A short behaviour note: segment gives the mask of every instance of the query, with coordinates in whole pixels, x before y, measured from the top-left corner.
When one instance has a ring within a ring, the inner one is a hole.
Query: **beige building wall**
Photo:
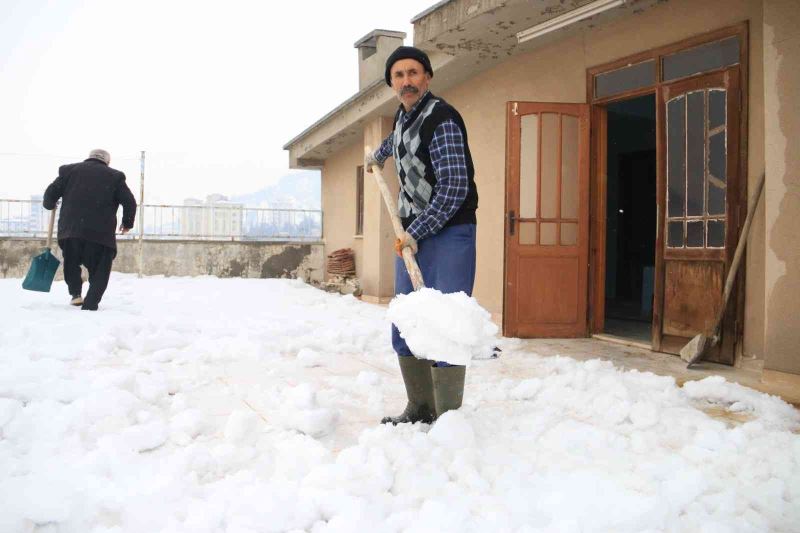
[[[798,281],[785,273],[797,271],[797,243],[789,221],[798,219],[797,206],[797,156],[788,152],[788,139],[796,138],[798,125],[784,110],[797,100],[797,71],[790,72],[786,64],[797,64],[797,0],[670,0],[649,9],[569,37],[509,60],[443,92],[437,91],[435,76],[431,89],[459,109],[467,124],[480,198],[478,214],[478,259],[475,296],[500,322],[503,306],[505,155],[506,101],[586,102],[586,72],[588,68],[745,21],[749,23],[747,147],[748,188],[751,192],[765,167],[765,142],[773,168],[768,172],[767,201],[756,212],[747,251],[743,351],[746,356],[764,359],[766,337],[781,331],[800,331],[798,325],[789,323],[798,312],[786,312],[798,297]],[[362,142],[355,142],[326,160],[322,178],[326,252],[347,246],[356,249],[357,270],[367,294],[384,300],[393,290],[391,246],[392,233],[370,175],[365,176],[365,238],[354,239],[356,166],[362,164],[364,146],[374,147],[391,127],[389,116],[364,124]],[[798,344],[798,340],[778,335],[771,343],[779,354]],[[396,192],[396,177],[390,163],[383,172]],[[782,360],[770,358],[767,367],[784,368]],[[765,97],[769,124],[780,124],[765,131]],[[766,319],[770,304],[773,308],[769,324]],[[765,72],[770,82],[764,87]]]
[[[321,185],[324,241],[326,255],[340,248],[351,248],[355,251],[356,271],[359,277],[363,270],[363,256],[362,239],[355,236],[356,212],[356,191],[357,167],[363,163],[363,150],[360,142],[355,142],[327,159],[322,170]],[[327,256],[325,262],[325,270],[327,273]]]
[[[765,237],[766,241],[766,318],[765,329],[766,347],[765,370],[800,374],[800,158],[798,154],[798,139],[800,135],[800,118],[797,111],[800,98],[800,4],[797,0],[764,0],[764,96],[767,127],[765,133],[766,163],[765,209],[766,213]]]
[[[394,295],[394,255],[393,250],[394,234],[390,219],[373,175],[365,172],[364,181],[364,212],[363,235],[355,236],[356,208],[356,192],[357,168],[363,164],[365,148],[376,149],[384,138],[392,131],[392,119],[384,116],[366,124],[363,137],[327,159],[322,170],[321,182],[324,236],[326,254],[341,248],[351,248],[355,251],[356,271],[366,300],[382,302],[388,301]],[[395,198],[398,191],[396,174],[391,159],[382,172],[392,194]]]
[[[618,20],[520,56],[516,56],[452,89],[438,94],[434,77],[432,91],[446,99],[460,111],[467,125],[480,199],[478,213],[478,257],[475,296],[497,318],[502,314],[503,284],[506,102],[511,100],[551,102],[586,102],[586,70],[591,67],[744,21],[750,21],[748,174],[751,187],[764,168],[762,33],[762,0],[671,0],[646,11]],[[764,357],[764,217],[762,209],[755,223],[747,261],[745,353]]]
[[[367,300],[386,302],[394,296],[394,270],[395,256],[393,244],[396,237],[388,211],[374,175],[370,173],[365,173],[364,216],[364,249],[365,261],[362,280],[362,285]],[[392,132],[393,125],[391,117],[379,117],[366,125],[364,131],[362,158],[366,151],[375,151],[386,137]],[[385,181],[391,194],[393,203],[396,204],[399,187],[393,159],[389,159],[380,173]]]

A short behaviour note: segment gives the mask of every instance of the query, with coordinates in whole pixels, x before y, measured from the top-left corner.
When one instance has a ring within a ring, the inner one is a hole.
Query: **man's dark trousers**
[[[84,265],[88,271],[89,277],[89,288],[83,302],[81,309],[86,310],[98,310],[98,305],[107,287],[116,250],[84,239],[76,238],[59,239],[59,245],[63,254],[63,263],[64,275],[71,297],[81,296],[82,284],[80,265]]]

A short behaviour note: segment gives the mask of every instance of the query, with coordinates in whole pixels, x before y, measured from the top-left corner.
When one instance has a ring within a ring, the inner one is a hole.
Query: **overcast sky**
[[[145,202],[169,203],[217,192],[229,195],[257,190],[290,172],[283,144],[358,91],[357,52],[352,43],[375,28],[407,32],[406,44],[412,44],[412,17],[433,4],[435,0],[386,1],[382,0],[301,0],[278,2],[255,0],[134,0],[0,0],[0,198],[25,198],[41,192],[57,174],[58,165],[83,160],[93,147],[105,148],[112,153],[112,166],[124,171],[138,199],[139,151],[146,150]]]

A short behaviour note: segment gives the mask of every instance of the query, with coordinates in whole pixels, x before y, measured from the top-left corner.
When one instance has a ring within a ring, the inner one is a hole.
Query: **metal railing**
[[[137,217],[144,216],[143,237],[147,239],[184,240],[269,241],[315,241],[322,238],[322,214],[321,210],[250,208],[231,203],[220,203],[209,205],[145,205],[137,211]],[[0,199],[0,236],[46,238],[50,214],[39,200],[24,200]],[[118,235],[118,239],[134,239],[139,237],[139,222],[126,236]],[[122,208],[117,213],[117,228],[121,222]],[[56,218],[61,211],[57,208]]]

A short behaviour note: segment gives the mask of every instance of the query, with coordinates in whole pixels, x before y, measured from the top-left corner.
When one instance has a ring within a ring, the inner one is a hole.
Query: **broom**
[[[680,358],[688,362],[687,369],[704,357],[708,351],[719,343],[721,325],[736,276],[743,254],[753,217],[762,193],[765,181],[765,174],[762,175],[757,185],[753,199],[750,205],[727,277],[722,300],[710,335],[700,334],[696,336],[680,350]]]

